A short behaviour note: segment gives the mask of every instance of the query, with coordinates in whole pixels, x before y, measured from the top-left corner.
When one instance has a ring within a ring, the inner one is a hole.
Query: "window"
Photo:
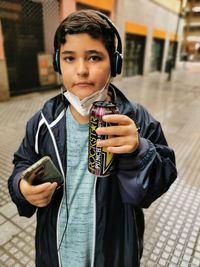
[[[161,71],[162,65],[163,56],[164,46],[164,40],[155,38],[153,39],[152,50],[151,65],[150,67],[151,71]]]
[[[144,56],[145,45],[146,37],[144,36],[135,35],[131,34],[127,34],[126,37],[126,44],[124,58],[124,76],[129,77],[127,76],[139,75],[137,74],[141,75],[143,74]]]

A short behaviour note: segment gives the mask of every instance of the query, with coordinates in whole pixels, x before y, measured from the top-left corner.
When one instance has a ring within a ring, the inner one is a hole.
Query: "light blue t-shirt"
[[[60,255],[62,267],[90,267],[92,259],[93,237],[93,209],[95,177],[87,169],[88,147],[88,124],[81,125],[76,122],[71,113],[69,107],[66,112],[67,124],[67,170],[65,187],[63,199],[61,206],[58,228],[58,237],[60,248]]]

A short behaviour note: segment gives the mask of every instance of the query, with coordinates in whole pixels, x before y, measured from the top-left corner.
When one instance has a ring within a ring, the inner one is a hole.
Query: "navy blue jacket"
[[[93,255],[93,267],[137,267],[141,258],[143,246],[144,220],[142,209],[149,207],[151,203],[167,191],[170,186],[174,181],[177,175],[175,164],[175,156],[173,150],[168,146],[159,122],[154,119],[141,105],[134,103],[130,103],[124,95],[114,86],[110,85],[113,100],[117,105],[121,114],[124,114],[133,119],[139,129],[139,148],[133,154],[124,154],[116,157],[116,167],[114,172],[111,176],[104,178],[96,178],[96,186],[95,190],[96,194],[95,205],[96,222],[95,226],[96,232]],[[37,208],[26,201],[21,194],[18,186],[20,178],[21,172],[29,166],[45,155],[49,155],[65,177],[66,171],[66,119],[65,114],[68,103],[63,97],[63,95],[59,95],[46,102],[43,108],[31,118],[27,124],[26,130],[26,134],[18,150],[14,155],[14,170],[8,182],[9,190],[12,199],[15,203],[21,216],[31,217],[37,210],[36,249],[36,267],[56,267],[60,266],[59,259],[59,244],[57,244],[57,220],[59,217],[59,209],[63,194],[63,188],[58,189],[54,194],[50,203],[45,208]]]

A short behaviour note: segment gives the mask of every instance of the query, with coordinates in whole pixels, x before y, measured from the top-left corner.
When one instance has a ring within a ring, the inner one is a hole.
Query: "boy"
[[[168,146],[160,125],[142,106],[135,103],[130,103],[126,98],[115,86],[110,83],[110,79],[121,72],[121,40],[115,27],[105,15],[92,10],[83,10],[72,13],[61,23],[56,32],[54,42],[55,49],[54,62],[54,68],[62,77],[64,92],[46,102],[42,110],[35,114],[28,123],[25,137],[14,157],[14,170],[9,180],[9,189],[12,199],[16,204],[20,215],[30,217],[37,211],[36,250],[36,267],[87,267],[91,266],[100,267],[138,267],[142,253],[143,243],[144,221],[142,208],[146,208],[161,195],[166,192],[177,176],[174,152]],[[109,100],[115,102],[121,113],[102,117],[104,121],[115,124],[115,126],[97,128],[97,134],[114,136],[107,140],[98,142],[98,147],[107,147],[108,151],[114,153],[116,163],[114,172],[108,177],[102,178],[94,177],[87,169],[88,126],[90,105],[97,100]],[[46,183],[35,186],[29,184],[21,178],[21,172],[45,155],[49,155],[55,164],[60,170],[65,180],[64,186],[57,189],[57,183]],[[117,50],[114,44],[117,36]]]

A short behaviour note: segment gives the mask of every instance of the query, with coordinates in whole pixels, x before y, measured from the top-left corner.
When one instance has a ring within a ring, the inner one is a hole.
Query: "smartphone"
[[[24,179],[32,185],[36,185],[41,184],[47,182],[52,182],[50,183],[57,182],[59,187],[60,186],[64,183],[63,177],[59,171],[56,167],[53,162],[49,156],[44,156],[38,161],[26,169],[22,174],[21,178]]]

